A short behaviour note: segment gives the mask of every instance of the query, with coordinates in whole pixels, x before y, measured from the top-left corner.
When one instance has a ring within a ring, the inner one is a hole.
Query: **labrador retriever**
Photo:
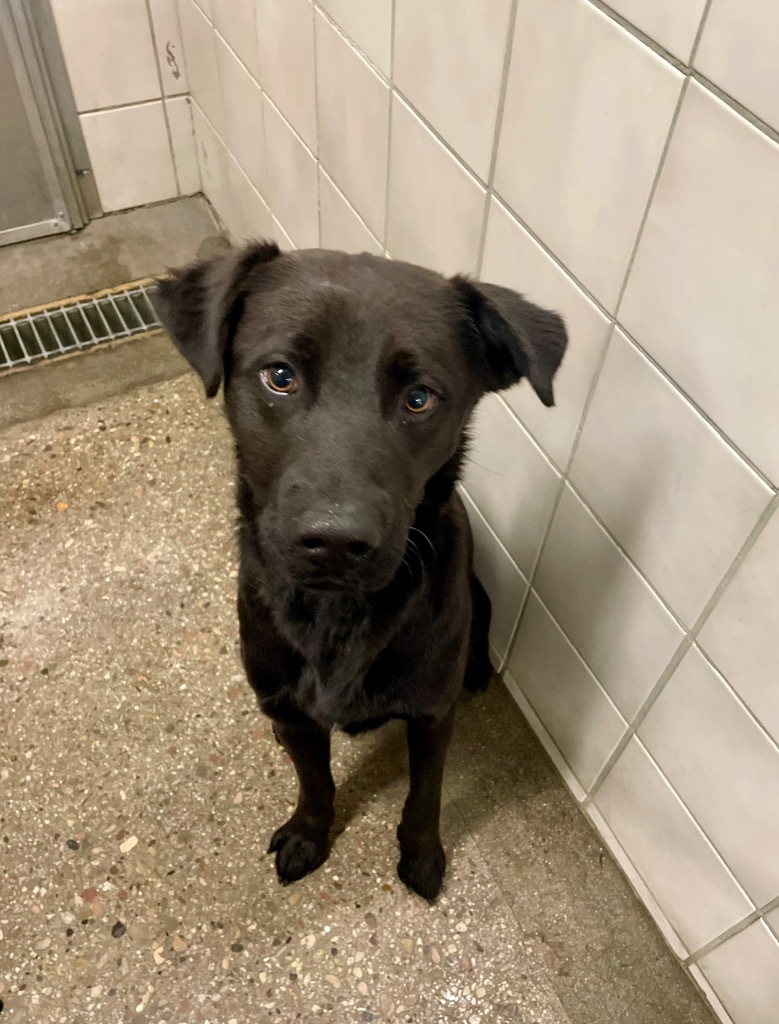
[[[158,282],[157,309],[174,343],[196,369],[210,398],[223,386],[226,411],[235,441],[240,559],[238,603],[242,657],[248,679],[297,771],[299,792],[296,810],[270,840],[278,877],[285,885],[314,871],[327,859],[336,792],[330,766],[330,732],[336,728],[354,734],[398,718],[406,721],[411,782],[398,829],[400,877],[408,887],[432,903],[441,889],[446,863],[439,832],[442,775],[460,689],[485,687],[491,673],[488,646],[490,600],[472,573],[472,538],[465,510],[456,488],[467,448],[467,423],[481,395],[509,387],[525,377],[546,407],[553,405],[552,382],[568,342],[562,319],[508,289],[373,256],[321,250],[281,252],[274,243],[258,243],[188,267]]]

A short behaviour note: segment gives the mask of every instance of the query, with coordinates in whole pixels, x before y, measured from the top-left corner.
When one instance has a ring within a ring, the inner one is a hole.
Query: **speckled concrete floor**
[[[294,798],[294,774],[257,711],[241,673],[236,647],[231,451],[219,406],[204,403],[195,380],[185,377],[83,409],[71,409],[0,433],[0,992],[4,1019],[15,1024],[116,1024],[120,1022],[242,1024],[300,1020],[554,1024],[707,1024],[711,1019],[618,872],[600,847],[500,684],[463,707],[447,775],[443,832],[451,863],[445,893],[433,909],[410,895],[396,879],[394,830],[404,795],[403,732],[392,727],[355,741],[337,738],[338,836],[326,867],[294,888],[280,889],[264,847]]]

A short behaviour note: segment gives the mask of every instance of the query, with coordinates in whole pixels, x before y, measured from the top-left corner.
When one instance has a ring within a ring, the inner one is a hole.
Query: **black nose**
[[[314,562],[354,562],[364,559],[378,548],[380,540],[378,524],[372,516],[352,508],[345,508],[300,522],[297,543],[300,554]]]

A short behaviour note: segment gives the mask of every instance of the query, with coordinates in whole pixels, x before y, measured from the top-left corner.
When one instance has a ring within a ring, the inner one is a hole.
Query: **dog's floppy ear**
[[[564,355],[568,339],[564,322],[558,314],[535,305],[513,290],[497,285],[473,282],[461,275],[451,279],[467,314],[469,331],[469,355],[481,367],[486,391],[502,390],[526,377],[545,406],[554,406],[552,381]]]
[[[208,397],[216,396],[221,382],[226,348],[240,318],[243,304],[243,287],[250,270],[281,255],[280,250],[274,242],[261,242],[240,250],[234,250],[173,272],[171,277],[157,280],[153,302],[160,319],[176,346],[200,375]]]

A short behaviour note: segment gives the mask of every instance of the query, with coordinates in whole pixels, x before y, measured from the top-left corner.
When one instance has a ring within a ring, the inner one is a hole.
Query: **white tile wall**
[[[179,194],[190,195],[199,192],[201,188],[200,171],[196,151],[190,99],[186,95],[165,100],[173,156],[179,187]]]
[[[682,75],[586,0],[522,0],[518,9],[495,181],[497,191],[608,309],[614,309],[655,175],[682,84]]]
[[[391,63],[392,0],[371,0],[370,4],[362,0],[320,0],[320,5],[351,39],[362,52],[387,78],[390,74]]]
[[[610,6],[639,29],[671,52],[674,56],[683,61],[687,61],[690,57],[706,5],[706,0],[643,0],[611,0]]]
[[[586,789],[590,787],[624,733],[626,724],[603,689],[575,651],[535,594],[531,592],[527,601],[517,637],[508,660],[508,669],[554,741],[579,782]]]
[[[177,0],[150,0],[153,33],[162,84],[162,91],[165,96],[174,96],[189,93],[189,86],[186,69],[184,49],[180,26]]]
[[[735,1024],[776,1024],[779,1001],[779,943],[763,922],[756,922],[703,957],[700,962],[700,967],[731,1015]]]
[[[455,157],[449,152],[406,104],[396,96],[393,102],[387,221],[387,248],[393,257],[433,268],[447,274],[476,271],[486,191]]]
[[[230,202],[227,226],[233,241],[239,244],[243,242],[273,238],[277,235],[272,215],[269,208],[234,157],[228,156],[227,178]]]
[[[779,5],[771,0],[713,0],[695,59],[695,66],[718,86],[779,131],[779,61],[776,54],[779,49]]]
[[[223,110],[223,118],[221,136],[227,148],[234,156],[256,188],[265,191],[267,175],[265,138],[263,130],[263,103],[261,89],[231,49],[217,36],[216,49]]]
[[[652,589],[567,484],[555,514],[535,579],[535,585],[540,597],[626,719],[632,720],[684,637],[684,631]]]
[[[779,884],[776,851],[779,847],[779,749],[696,647],[691,648],[638,729],[638,735],[757,907],[776,897]]]
[[[158,101],[80,115],[81,123],[103,210],[107,212],[156,202],[177,196],[177,190],[173,162],[162,102]]]
[[[257,22],[262,86],[288,121],[313,151],[317,149],[314,42],[314,15],[311,0],[257,0]]]
[[[692,626],[753,529],[772,492],[619,330],[613,337],[571,469],[571,480],[618,541],[687,626]]]
[[[315,158],[270,101],[265,96],[264,109],[268,175],[267,194],[269,204],[296,247],[303,248],[316,247],[319,243],[317,166]]]
[[[316,14],[316,30],[319,137],[319,152],[321,163],[361,216],[375,235],[383,237],[385,212],[389,111],[390,93],[387,85],[344,38],[321,14]]]
[[[368,252],[378,255],[382,254],[382,246],[324,170],[320,166],[319,177],[321,244],[324,248],[340,249],[349,252]]]
[[[587,398],[611,328],[610,322],[568,275],[543,249],[500,202],[493,198],[490,205],[481,275],[482,280],[513,288],[525,294],[531,301],[556,311],[564,318],[570,338],[569,347],[554,382],[556,406],[552,414],[544,407],[526,381],[506,393],[506,401],[560,469],[564,468],[569,457]]]
[[[427,0],[421,4],[416,0],[395,0],[395,29],[393,79],[399,90],[447,140],[463,159],[485,182],[488,178],[497,117],[504,60],[507,45],[511,0],[482,0],[477,5],[470,0]]]
[[[779,447],[775,440],[779,427],[779,347],[775,343],[775,326],[779,319],[779,233],[775,229],[779,219],[779,147],[694,82],[688,90],[627,289],[621,319],[634,336],[765,474],[779,482]],[[678,284],[684,282],[684,302],[679,301]]]
[[[228,178],[229,168],[227,149],[196,102],[193,106],[193,123],[195,134],[196,147],[203,189],[220,219],[226,226],[235,224],[231,203],[231,191]]]
[[[223,131],[223,116],[217,56],[216,38],[211,25],[193,0],[179,0],[180,20],[185,49],[188,77],[191,93],[203,112],[218,132]]]
[[[598,792],[595,802],[610,828],[620,837],[620,843],[690,953],[696,951],[750,914],[754,908],[724,863],[639,741],[634,738],[628,744]]]
[[[213,25],[255,78],[259,77],[260,69],[258,50],[258,22],[261,12],[259,8],[255,11],[255,0],[216,0],[212,5]]]

